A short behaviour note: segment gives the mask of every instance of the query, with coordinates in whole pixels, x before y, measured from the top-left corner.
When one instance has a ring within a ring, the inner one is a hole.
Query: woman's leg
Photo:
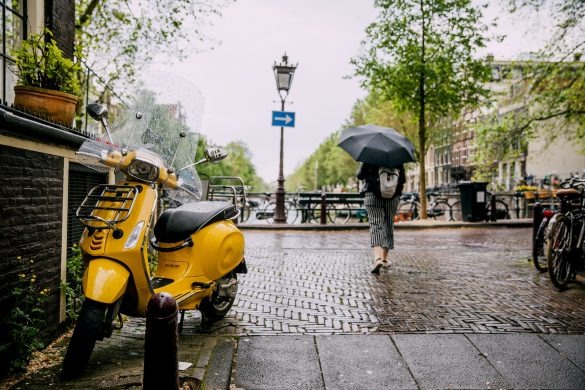
[[[366,193],[364,201],[364,205],[368,214],[369,228],[371,243],[374,254],[374,261],[371,270],[372,273],[378,273],[383,264],[384,254],[384,248],[386,245],[387,228],[385,222],[385,213],[383,201],[371,193]]]
[[[387,249],[380,246],[375,246],[373,249],[374,255],[374,259],[380,259],[384,260],[387,256],[388,249],[387,251]]]
[[[394,248],[394,217],[396,213],[400,199],[399,197],[392,199],[388,200],[384,200],[384,217],[386,229],[386,240],[387,246],[383,247],[382,250],[384,266],[388,267],[390,263],[388,258],[389,250]]]

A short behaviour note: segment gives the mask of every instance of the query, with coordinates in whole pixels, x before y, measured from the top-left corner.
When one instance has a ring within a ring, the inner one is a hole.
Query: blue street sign
[[[295,127],[295,112],[273,111],[272,114],[272,126],[285,127]]]

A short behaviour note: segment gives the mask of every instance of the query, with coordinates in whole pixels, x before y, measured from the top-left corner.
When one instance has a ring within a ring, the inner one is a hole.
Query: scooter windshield
[[[202,119],[204,100],[199,90],[188,81],[171,73],[159,71],[149,71],[141,77],[119,103],[110,105],[108,118],[111,132],[111,141],[105,131],[97,140],[86,140],[77,153],[84,163],[95,165],[107,154],[114,151],[124,155],[131,151],[140,151],[141,155],[147,154],[158,163],[175,172],[179,178],[179,188],[166,188],[166,195],[170,198],[182,203],[200,199],[202,184],[193,164],[195,160]]]

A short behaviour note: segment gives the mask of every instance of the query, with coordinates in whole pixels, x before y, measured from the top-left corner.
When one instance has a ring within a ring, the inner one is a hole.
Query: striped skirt
[[[387,199],[377,196],[370,192],[366,192],[364,201],[364,205],[368,214],[370,238],[372,247],[382,247],[388,249],[394,249],[394,243],[393,236],[394,230],[394,217],[396,213],[400,199],[400,196],[393,199]]]

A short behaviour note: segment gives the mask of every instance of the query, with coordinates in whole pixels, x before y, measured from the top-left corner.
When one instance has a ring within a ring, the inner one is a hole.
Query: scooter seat
[[[215,222],[232,218],[238,214],[234,204],[228,202],[214,201],[200,201],[202,202],[189,203],[182,206],[164,211],[159,218],[154,228],[154,236],[158,242],[169,243],[175,243],[185,240],[191,235],[208,225]]]

